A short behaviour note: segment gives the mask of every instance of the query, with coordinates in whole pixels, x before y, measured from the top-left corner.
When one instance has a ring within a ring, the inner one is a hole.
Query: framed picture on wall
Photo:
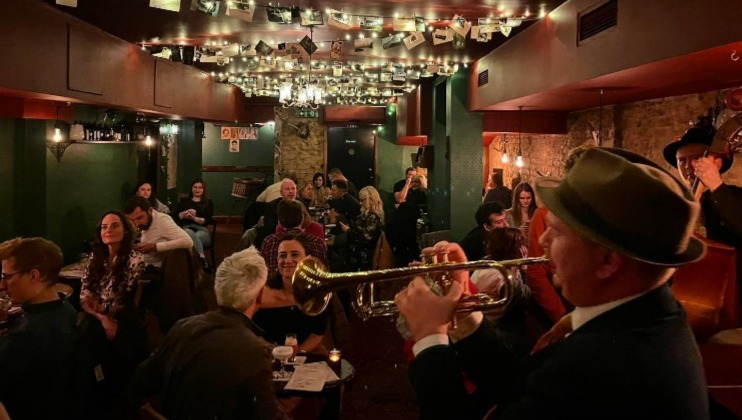
[[[230,140],[229,147],[229,151],[233,153],[239,153],[239,140],[238,140],[232,139],[234,140]]]

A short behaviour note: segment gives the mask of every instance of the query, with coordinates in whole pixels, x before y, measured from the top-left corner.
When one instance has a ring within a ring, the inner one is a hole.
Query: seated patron
[[[537,207],[533,189],[529,183],[521,182],[515,188],[513,194],[513,200],[511,208],[506,211],[506,215],[509,226],[523,230],[524,238],[528,239],[528,232],[531,220]]]
[[[259,194],[256,198],[256,202],[269,203],[274,200],[282,196],[281,191],[284,181],[291,180],[295,185],[298,179],[295,172],[291,171],[286,171],[283,177],[281,177],[279,181],[274,183],[269,186]]]
[[[202,264],[206,271],[210,271],[205,257],[204,246],[211,246],[211,236],[207,226],[208,224],[213,222],[213,218],[214,206],[212,201],[206,197],[205,187],[203,181],[198,178],[192,182],[189,197],[180,201],[177,207],[176,212],[178,219],[178,224],[184,229],[191,239]]]
[[[257,247],[261,245],[263,240],[269,235],[276,233],[276,229],[278,225],[278,215],[277,208],[279,203],[284,200],[291,201],[296,200],[297,196],[297,187],[295,181],[288,179],[284,179],[281,183],[280,195],[281,196],[267,203],[261,225],[258,230],[258,239],[256,243]]]
[[[136,315],[134,305],[134,296],[145,267],[143,255],[133,249],[134,229],[122,212],[112,211],[105,214],[101,219],[91,254],[81,281],[80,303],[85,315],[80,322],[79,328],[81,339],[80,349],[88,383],[106,381],[109,385],[104,395],[96,396],[91,403],[100,405],[101,400],[116,398],[115,392],[123,390],[132,371],[147,355],[146,334],[142,321]]]
[[[359,202],[352,196],[348,192],[348,185],[347,181],[341,179],[337,179],[332,182],[331,193],[331,198],[328,200],[328,204],[331,209],[329,216],[331,223],[336,223],[339,221],[347,224],[361,213],[361,207]]]
[[[0,280],[0,292],[7,295],[14,304],[22,305],[23,314],[9,323],[7,332],[0,334],[0,400],[12,419],[40,419],[63,418],[68,417],[72,395],[69,391],[71,382],[75,336],[76,310],[53,288],[63,263],[62,251],[55,244],[42,238],[17,238],[0,243],[0,259],[2,263],[2,276]]]
[[[134,401],[134,407],[139,407],[139,398],[159,396],[162,402],[162,413],[169,419],[276,419],[277,411],[274,387],[272,383],[272,356],[258,338],[259,329],[251,319],[261,305],[261,294],[266,281],[267,271],[264,261],[253,247],[225,258],[216,271],[214,289],[219,309],[181,320],[167,334],[162,344],[153,355],[139,366],[130,384],[130,396]]]
[[[330,190],[325,184],[324,180],[325,180],[324,176],[320,171],[314,174],[312,181],[312,184],[314,188],[314,197],[311,204],[316,207],[327,207],[327,201],[330,195]]]
[[[336,180],[342,180],[346,182],[348,187],[347,188],[347,193],[355,199],[358,200],[358,191],[356,187],[353,182],[348,179],[342,172],[339,168],[332,168],[328,173],[328,178],[331,184]]]
[[[496,202],[488,202],[479,206],[475,214],[475,218],[477,226],[467,233],[467,234],[460,242],[461,247],[470,261],[480,260],[485,256],[485,243],[489,232],[497,228],[501,228],[508,227],[507,217],[502,206]]]
[[[299,185],[297,199],[303,204],[307,207],[311,206],[314,199],[314,195],[315,191],[311,183],[309,182],[304,182]]]
[[[141,241],[133,248],[144,256],[145,263],[159,267],[162,263],[161,253],[174,249],[191,249],[193,242],[189,235],[174,222],[172,218],[168,215],[154,211],[149,202],[144,197],[134,196],[127,201],[123,210],[130,222],[141,231]]]
[[[566,298],[576,306],[569,319],[572,333],[522,359],[510,352],[480,312],[459,317],[456,331],[448,330],[468,273],[454,272],[455,281],[447,296],[435,296],[420,277],[394,299],[417,341],[409,374],[419,400],[422,418],[480,418],[496,404],[489,418],[507,419],[526,418],[613,419],[642,418],[709,419],[707,390],[698,350],[681,305],[674,298],[667,283],[677,266],[699,260],[705,252],[705,245],[690,234],[701,210],[687,187],[656,164],[638,163],[646,159],[626,152],[622,156],[598,147],[586,151],[556,188],[536,183],[536,189],[548,209],[547,228],[540,240]],[[459,245],[443,242],[435,245],[436,252],[447,252],[451,261],[467,260]],[[476,395],[468,394],[463,386],[462,371],[477,385]],[[592,205],[589,215],[578,205],[586,200]]]
[[[263,292],[263,299],[260,309],[255,315],[254,320],[265,332],[264,337],[268,342],[283,345],[287,334],[296,334],[298,343],[298,350],[303,352],[326,353],[327,351],[322,343],[328,322],[326,311],[316,316],[310,316],[303,313],[298,307],[293,295],[292,277],[298,263],[308,255],[309,243],[305,234],[288,234],[284,236],[278,246],[277,253],[278,273],[269,278]]]
[[[134,194],[142,197],[148,200],[153,208],[157,211],[162,213],[169,214],[170,210],[168,206],[158,200],[153,190],[151,183],[145,181],[143,182],[139,182],[134,190]]]
[[[302,221],[300,225],[300,229],[305,233],[323,241],[325,238],[324,229],[323,225],[313,219],[306,207],[302,204],[301,208],[302,212]],[[278,233],[284,232],[287,230],[280,222],[275,232]]]
[[[304,220],[301,202],[295,201],[283,201],[278,205],[279,223],[279,227],[278,232],[267,237],[264,241],[261,248],[261,254],[265,259],[269,272],[269,276],[273,277],[278,271],[278,246],[287,235],[297,235],[302,233],[301,224]],[[306,254],[319,258],[324,264],[328,264],[327,257],[327,247],[323,238],[321,239],[316,236],[306,233]]]

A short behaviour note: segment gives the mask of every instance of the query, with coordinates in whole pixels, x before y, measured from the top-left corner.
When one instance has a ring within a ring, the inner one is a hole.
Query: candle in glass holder
[[[333,370],[334,371],[339,374],[341,365],[341,351],[338,349],[331,349],[328,356],[329,365]]]

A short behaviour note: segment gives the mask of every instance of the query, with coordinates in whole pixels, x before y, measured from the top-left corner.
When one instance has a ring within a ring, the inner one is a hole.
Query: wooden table
[[[703,364],[710,395],[719,403],[742,419],[742,345],[720,344],[705,344],[699,346],[703,360]]]

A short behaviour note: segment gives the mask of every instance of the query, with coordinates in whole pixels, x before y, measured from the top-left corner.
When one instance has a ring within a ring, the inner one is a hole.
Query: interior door
[[[366,186],[374,186],[375,176],[375,134],[372,128],[352,127],[329,127],[328,132],[327,155],[328,169],[339,168],[348,179],[355,185],[358,190]]]

